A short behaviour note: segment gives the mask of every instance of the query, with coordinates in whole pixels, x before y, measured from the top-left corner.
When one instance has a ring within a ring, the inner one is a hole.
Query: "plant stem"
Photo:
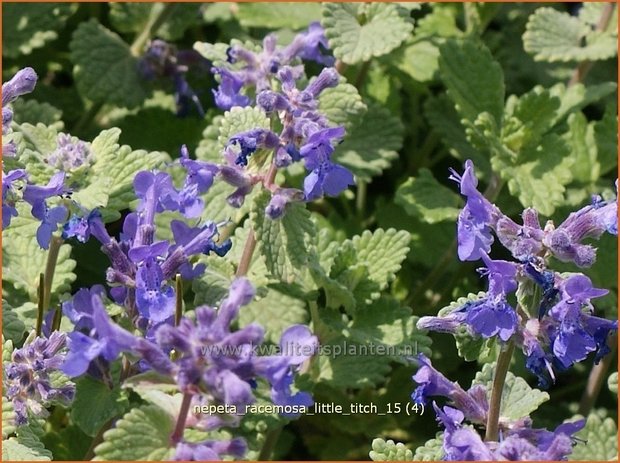
[[[275,429],[269,431],[266,436],[265,440],[258,456],[257,461],[270,461],[275,446],[278,440],[282,430],[281,425]]]
[[[97,434],[93,439],[89,447],[84,456],[83,461],[89,461],[93,459],[95,455],[94,450],[98,444],[103,441],[103,435],[107,430],[111,428],[114,421],[114,418],[106,422],[100,429]]]
[[[62,318],[62,305],[60,305],[57,309],[56,313],[54,315],[51,331],[56,331],[60,330],[60,326]]]
[[[575,69],[567,85],[568,87],[572,87],[578,83],[583,82],[586,76],[591,69],[593,65],[592,61],[588,60],[583,60]],[[607,3],[604,7],[598,22],[595,28],[595,32],[601,32],[606,30],[610,23],[615,7],[615,3]]]
[[[592,369],[588,378],[587,384],[580,401],[578,413],[584,416],[587,416],[593,407],[599,394],[615,355],[614,355],[617,349],[617,335],[613,335],[609,339],[607,344],[611,351],[597,364],[593,365]]]
[[[151,15],[147,24],[140,34],[134,41],[130,47],[130,51],[133,56],[139,56],[144,46],[152,36],[156,34],[159,29],[170,16],[172,12],[176,9],[176,5],[171,3],[165,3],[162,8],[157,14],[155,10],[159,5],[155,4],[153,6],[153,10],[151,10]]]
[[[501,399],[506,377],[512,357],[514,346],[513,341],[509,341],[503,350],[499,354],[494,375],[488,414],[486,429],[485,441],[498,441],[499,429],[499,419],[501,404]]]
[[[356,206],[356,210],[359,217],[363,218],[367,193],[367,184],[364,180],[358,179],[357,182]]]
[[[51,301],[51,291],[55,270],[57,264],[60,248],[63,243],[62,237],[52,236],[50,243],[45,270],[45,287],[43,300],[44,304],[44,308],[49,308]]]
[[[184,433],[186,420],[191,402],[192,394],[188,393],[184,393],[181,406],[175,427],[170,439],[172,444],[175,445],[182,439]]]
[[[179,324],[182,316],[183,310],[183,285],[181,275],[177,273],[175,280],[176,303],[175,314],[175,327]]]
[[[41,335],[43,321],[44,315],[44,297],[45,289],[44,291],[45,281],[45,277],[43,273],[40,273],[39,277],[38,294],[37,314],[36,327],[36,335],[39,336]]]
[[[362,65],[356,78],[355,85],[355,87],[359,90],[360,90],[367,76],[369,69],[370,69],[371,61],[365,61]]]

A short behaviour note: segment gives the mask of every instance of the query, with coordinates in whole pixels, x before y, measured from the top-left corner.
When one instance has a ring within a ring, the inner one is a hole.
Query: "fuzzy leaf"
[[[119,3],[110,3],[110,20],[114,27],[121,32],[130,32],[139,33],[146,27],[150,18],[160,15],[163,9],[167,4],[158,2],[156,3]],[[157,31],[157,36],[167,40],[177,40],[183,37],[183,35],[187,28],[199,22],[200,16],[200,4],[187,4],[173,4],[168,7],[172,10],[166,20]]]
[[[22,209],[23,213],[12,221],[11,226],[3,231],[3,279],[13,284],[14,288],[26,291],[31,301],[37,301],[37,290],[39,279],[39,274],[44,271],[48,253],[39,247],[35,237],[39,222],[30,217],[29,213]],[[58,295],[70,289],[70,284],[77,278],[73,272],[76,262],[70,258],[71,246],[64,243],[60,248],[52,286],[52,295]]]
[[[318,99],[320,112],[324,114],[333,125],[344,126],[348,131],[360,122],[363,116],[367,112],[367,107],[356,88],[342,79],[340,83],[335,87],[324,90],[320,95]]]
[[[526,31],[523,36],[524,47],[527,52],[533,55],[536,61],[562,62],[593,60],[602,60],[610,58],[617,54],[617,30],[610,28],[601,32],[593,30],[595,25],[587,24],[584,20],[549,7],[544,7],[536,10],[530,17],[526,26]]]
[[[588,415],[585,428],[575,435],[580,438],[568,459],[572,461],[595,461],[616,460],[618,453],[617,426],[613,419],[603,416],[606,414],[595,410]],[[575,418],[581,418],[580,415]]]
[[[440,184],[433,176],[432,172],[427,169],[421,169],[417,178],[410,178],[398,188],[394,200],[398,204],[402,206],[410,215],[420,218],[421,220],[430,224],[447,220],[454,220],[458,217],[461,200],[458,195],[448,188]]]
[[[360,124],[355,126],[345,138],[343,142],[337,146],[333,155],[334,161],[343,165],[349,169],[360,179],[369,180],[389,167],[394,160],[398,158],[398,150],[402,147],[403,139],[403,126],[401,121],[390,113],[387,109],[377,105],[371,105]]]
[[[355,3],[325,3],[323,7],[321,22],[335,56],[348,64],[354,64],[367,61],[374,57],[385,55],[397,47],[409,37],[413,29],[413,24],[409,17],[409,12],[395,4],[385,4],[371,3],[367,4]]]
[[[460,40],[450,39],[440,47],[439,67],[441,76],[450,96],[456,105],[459,113],[462,117],[474,122],[480,113],[487,112],[492,115],[496,123],[500,125],[502,121],[505,91],[503,71],[488,49],[482,43],[471,40]]]
[[[62,125],[61,119],[62,115],[62,111],[48,103],[44,102],[40,102],[30,99],[26,100],[21,98],[12,103],[12,108],[14,112],[13,121],[19,124],[27,122],[27,123],[34,124],[41,123],[45,125],[54,125],[61,129]]]
[[[117,460],[126,461],[152,461],[169,459],[174,451],[170,447],[170,437],[174,424],[167,412],[154,405],[147,405],[132,409],[117,422],[114,428],[105,432],[103,436],[103,442],[95,448],[95,454],[98,460],[111,461]]]
[[[321,8],[319,4],[310,2],[298,3],[279,2],[277,3],[239,3],[236,15],[242,26],[251,27],[274,29],[286,28],[296,30],[307,27],[309,23],[320,19],[321,15]]]
[[[131,53],[129,47],[119,36],[93,20],[80,24],[74,33],[70,44],[71,54],[71,59],[74,65],[74,75],[78,90],[83,97],[99,103],[107,103],[123,107],[132,108],[140,105],[145,99],[147,94],[138,74],[138,61]],[[97,53],[92,52],[97,49]]]
[[[392,440],[386,440],[379,438],[375,438],[372,443],[372,449],[369,453],[369,457],[374,461],[414,461],[413,452],[400,442],[396,443]]]
[[[249,324],[255,322],[264,327],[266,332],[266,339],[277,344],[283,331],[295,324],[305,324],[308,320],[308,315],[305,302],[282,293],[270,288],[265,296],[252,302],[241,310],[239,314],[239,323],[241,327]]]
[[[28,4],[8,3],[4,5],[2,17],[3,31],[3,55],[10,58],[16,58],[20,55],[28,55],[35,49],[43,47],[48,42],[54,40],[58,37],[58,32],[64,27],[67,20],[77,9],[75,4],[63,3],[34,3]]]
[[[550,397],[548,393],[530,387],[524,379],[516,376],[508,371],[502,394],[500,416],[500,420],[516,420],[528,416],[534,411],[543,403],[549,400]],[[487,363],[483,367],[481,372],[477,373],[475,378],[472,384],[486,384],[487,388],[487,394],[490,399],[492,381],[495,368],[495,363]]]
[[[7,440],[3,440],[2,445],[2,461],[50,461],[52,458],[52,453],[45,448],[38,435],[34,433],[32,429],[28,426],[21,426],[16,431],[16,437],[12,437]]]
[[[427,441],[423,446],[419,447],[415,450],[414,457],[414,461],[438,461],[443,460],[444,453],[443,452],[443,433],[438,433],[436,437]]]
[[[15,344],[19,343],[21,341],[26,330],[26,327],[24,323],[15,312],[8,302],[3,299],[2,302],[2,334],[3,338],[10,340]]]
[[[89,436],[95,436],[101,427],[110,419],[123,413],[126,409],[128,405],[127,398],[117,389],[111,390],[103,383],[90,377],[85,376],[76,382],[76,393],[71,412],[72,421],[76,424]]]
[[[616,396],[617,396],[618,390],[618,372],[613,372],[609,377],[607,382],[609,390]]]
[[[251,213],[251,217],[259,248],[264,258],[269,273],[282,281],[293,282],[307,263],[309,258],[308,246],[307,242],[310,237],[314,236],[316,232],[314,224],[310,218],[310,213],[303,204],[295,203],[289,204],[283,217],[277,220],[273,220],[266,216],[264,212],[271,196],[269,192],[263,190],[257,198]]]
[[[15,423],[15,414],[12,402],[8,400],[5,396],[2,396],[2,436],[3,440],[15,432],[16,428]]]

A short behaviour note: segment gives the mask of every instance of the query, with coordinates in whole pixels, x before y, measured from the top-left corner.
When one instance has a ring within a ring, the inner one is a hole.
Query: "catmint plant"
[[[3,4],[2,279],[3,395],[3,461],[202,461],[235,460],[518,461],[617,460],[617,107],[617,23],[614,3],[590,2],[565,4],[327,3],[10,3]]]

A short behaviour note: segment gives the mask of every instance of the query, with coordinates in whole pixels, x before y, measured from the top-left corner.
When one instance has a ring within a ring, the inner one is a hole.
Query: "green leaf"
[[[15,421],[15,414],[13,405],[11,401],[4,396],[2,396],[2,436],[3,440],[15,432],[16,428]]]
[[[572,461],[597,461],[616,460],[618,453],[617,426],[613,419],[605,416],[604,410],[599,411],[595,410],[588,415],[585,428],[576,434],[576,437],[580,439],[574,447],[572,453],[568,459]],[[578,414],[575,418],[582,418]]]
[[[589,124],[585,116],[581,112],[577,112],[570,115],[568,121],[569,130],[566,134],[571,147],[571,157],[575,160],[571,170],[574,180],[585,183],[595,182],[600,177],[600,164],[597,159],[597,146],[594,137],[594,124]]]
[[[110,3],[110,20],[112,24],[118,31],[126,33],[129,32],[139,33],[146,27],[149,20],[160,15],[166,4],[158,2],[156,3]],[[200,5],[196,4],[174,4],[169,6],[171,11],[167,18],[157,31],[157,36],[163,39],[171,41],[180,39],[188,28],[200,20]]]
[[[119,146],[118,141],[121,133],[119,129],[116,128],[102,131],[93,141],[91,147],[96,162],[88,172],[94,189],[107,187],[106,193],[109,198],[107,202],[107,210],[119,211],[128,207],[130,202],[136,198],[133,187],[133,180],[137,172],[144,170],[150,170],[159,167],[170,158],[165,153],[155,152],[150,153],[142,150],[134,151],[127,145]],[[82,196],[86,195],[82,192]]]
[[[378,384],[384,381],[390,370],[389,359],[381,355],[356,355],[362,352],[364,347],[350,341],[342,336],[322,344],[323,354],[317,358],[318,375],[317,380],[338,389],[351,388],[361,388]]]
[[[43,47],[48,42],[54,40],[58,37],[58,32],[64,27],[67,20],[76,10],[76,4],[64,3],[34,3],[28,4],[8,3],[4,6],[2,15],[3,33],[3,55],[10,58],[16,58],[20,55],[28,55],[35,49]]]
[[[33,431],[29,426],[20,426],[16,431],[16,437],[12,437],[7,440],[3,440],[2,445],[2,461],[50,461],[52,458],[52,453],[44,447],[38,436]]]
[[[254,300],[239,312],[239,323],[241,327],[248,325],[254,322],[264,327],[266,339],[276,344],[279,342],[282,332],[294,324],[305,324],[308,320],[308,315],[305,302],[301,300],[294,298],[273,289],[269,289],[264,297]]]
[[[61,129],[63,125],[61,121],[62,111],[48,103],[38,101],[31,99],[28,100],[20,98],[12,103],[12,107],[14,114],[13,121],[18,124],[25,123],[36,124],[41,123],[45,125],[53,125],[59,129]]]
[[[460,197],[448,188],[440,184],[434,177],[430,170],[424,168],[419,170],[419,176],[410,178],[399,187],[395,196],[394,201],[405,209],[409,215],[420,218],[423,221],[430,224],[447,220],[454,220],[458,217],[461,201]]]
[[[521,203],[524,207],[532,207],[538,210],[542,215],[551,216],[557,206],[562,205],[564,201],[565,186],[569,184],[572,179],[571,167],[574,161],[569,155],[570,150],[566,142],[556,134],[552,133],[542,138],[540,145],[529,147],[526,152],[521,153],[522,158],[517,165],[504,165],[498,156],[492,157],[492,164],[495,171],[500,173],[501,177],[508,182],[510,193],[518,196]]]
[[[98,460],[111,461],[115,460],[126,461],[149,461],[164,460],[172,457],[173,451],[170,447],[170,438],[174,424],[167,412],[154,405],[147,405],[132,409],[117,422],[115,427],[105,432],[103,436],[103,442],[95,448],[95,454]]]
[[[618,144],[616,135],[618,132],[618,122],[615,108],[611,105],[608,105],[605,112],[603,119],[594,123],[594,137],[596,142],[597,152],[597,157],[600,167],[600,174],[603,175],[613,170],[617,165],[617,160]]]
[[[439,68],[441,77],[461,116],[470,121],[475,121],[479,114],[486,112],[492,115],[497,125],[501,125],[504,107],[504,97],[505,93],[504,78],[501,67],[483,43],[477,41],[450,39],[440,46]]]
[[[526,31],[523,36],[524,47],[527,52],[533,55],[536,61],[561,62],[593,60],[602,60],[617,56],[617,31],[611,28],[606,31],[594,31],[595,25],[586,23],[583,18],[576,17],[549,7],[544,7],[536,10],[530,17],[526,26]]]
[[[414,457],[414,461],[438,461],[443,460],[443,433],[438,433],[435,438],[428,440],[423,446],[419,447],[415,450]]]
[[[549,88],[549,90],[553,96],[560,98],[560,107],[557,112],[557,116],[554,125],[561,121],[572,113],[581,109],[593,103],[600,101],[607,96],[615,93],[618,85],[614,82],[605,82],[600,84],[584,86],[581,82],[567,88],[563,83],[559,83]],[[615,108],[612,113],[615,117]]]
[[[368,266],[369,278],[379,284],[380,289],[385,288],[394,278],[396,273],[400,270],[401,264],[407,255],[409,248],[410,234],[406,231],[391,229],[386,230],[378,229],[373,232],[367,230],[363,232],[361,236],[354,236],[351,241],[357,253],[357,262]]]
[[[3,338],[10,340],[15,344],[17,344],[21,341],[26,330],[25,324],[19,317],[8,303],[3,298],[2,303],[2,332]]]
[[[71,412],[71,417],[74,423],[78,425],[88,436],[95,436],[101,427],[109,420],[123,413],[128,406],[128,401],[126,397],[122,395],[119,389],[110,390],[105,384],[89,377],[83,377],[76,382],[76,393]]]
[[[233,107],[230,111],[226,111],[219,127],[219,133],[218,140],[220,153],[225,148],[230,138],[238,133],[259,128],[269,129],[270,125],[269,119],[261,109],[257,107]]]
[[[409,12],[395,4],[383,4],[371,3],[367,4],[355,3],[327,3],[323,5],[322,17],[322,24],[334,55],[345,63],[352,64],[367,61],[374,57],[385,55],[396,48],[409,37],[413,29],[413,24],[409,17]]]
[[[388,440],[386,441],[380,438],[375,438],[372,443],[372,449],[369,453],[369,457],[374,461],[414,461],[413,452],[401,443],[396,443],[392,440]]]
[[[403,125],[399,118],[392,115],[387,109],[374,104],[369,107],[360,124],[355,126],[345,137],[343,142],[337,146],[333,155],[334,161],[343,165],[348,168],[359,178],[363,180],[369,180],[389,167],[394,160],[398,158],[398,150],[402,147],[403,139]]]
[[[74,76],[78,90],[83,97],[98,103],[107,103],[122,107],[133,108],[140,105],[147,95],[138,73],[137,60],[131,53],[128,45],[116,34],[99,24],[94,20],[80,24],[74,33],[70,44],[71,54],[71,59],[74,65]],[[92,52],[97,49],[97,53]]]
[[[320,112],[326,116],[329,121],[334,125],[342,125],[348,131],[359,124],[367,110],[367,106],[363,101],[356,87],[348,83],[347,84],[343,77],[337,86],[322,91],[318,99]]]
[[[310,218],[310,213],[303,204],[297,203],[289,204],[283,217],[277,220],[273,220],[266,216],[264,212],[272,194],[263,190],[256,199],[251,215],[251,219],[261,253],[264,257],[267,268],[271,275],[283,281],[292,282],[298,277],[299,273],[306,265],[309,259],[308,244],[309,238],[314,236],[316,232],[314,224]]]
[[[321,8],[320,4],[307,2],[299,3],[277,2],[279,3],[239,3],[236,15],[242,26],[273,29],[287,28],[295,30],[301,29],[307,27],[309,23],[320,19],[321,15]]]
[[[528,416],[537,409],[543,403],[549,400],[550,397],[548,393],[530,387],[524,379],[516,376],[508,371],[502,393],[500,415],[500,422],[503,420],[518,420]],[[483,366],[482,371],[477,373],[471,385],[482,384],[487,386],[487,395],[490,399],[493,376],[495,369],[495,363],[488,363]]]
[[[607,383],[609,389],[617,398],[618,390],[618,372],[613,372],[609,377]]]
[[[36,240],[36,233],[39,223],[30,216],[29,211],[23,210],[19,217],[13,219],[11,226],[3,231],[3,279],[13,284],[14,288],[26,291],[31,301],[37,301],[37,291],[40,273],[44,271],[47,259],[47,252],[39,247]],[[52,295],[58,295],[69,290],[71,284],[76,277],[73,271],[77,263],[70,258],[71,246],[64,243],[60,248],[52,286]]]

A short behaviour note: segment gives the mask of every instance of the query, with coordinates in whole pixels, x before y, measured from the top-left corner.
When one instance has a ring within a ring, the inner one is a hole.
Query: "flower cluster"
[[[36,337],[30,342],[26,342],[23,347],[13,351],[10,362],[4,364],[5,383],[7,399],[12,402],[16,417],[16,425],[26,424],[30,414],[37,417],[45,417],[49,414],[45,408],[53,402],[66,404],[73,400],[75,392],[75,385],[70,382],[58,383],[54,377],[65,360],[65,354],[62,352],[66,344],[66,334],[56,331],[47,338],[43,337]]]
[[[175,46],[160,39],[155,39],[150,42],[147,49],[139,62],[139,72],[145,80],[150,81],[157,79],[165,79],[171,82],[175,90],[174,94],[178,117],[188,115],[191,103],[195,106],[200,116],[204,117],[204,110],[197,95],[185,78],[191,64],[195,68],[206,63],[198,53],[192,50],[177,50]]]
[[[212,72],[220,77],[219,87],[213,91],[216,105],[221,109],[228,110],[235,106],[248,106],[251,102],[250,97],[240,92],[244,89],[254,89],[255,94],[259,95],[262,90],[272,89],[272,79],[283,66],[292,66],[297,59],[314,61],[327,66],[331,66],[335,63],[333,57],[323,54],[322,49],[327,49],[328,44],[322,28],[319,23],[311,23],[307,31],[297,35],[288,46],[281,48],[276,47],[277,38],[273,33],[264,37],[262,51],[256,52],[238,44],[233,45],[227,49],[227,59],[229,66],[213,67]],[[291,68],[295,78],[300,78],[303,73],[303,65],[298,65]]]
[[[575,439],[573,435],[585,426],[585,420],[563,423],[553,431],[533,428],[531,420],[527,417],[516,420],[500,420],[500,437],[499,442],[483,440],[474,426],[485,426],[489,408],[486,385],[475,384],[466,392],[458,384],[450,381],[433,367],[429,359],[421,353],[418,357],[421,366],[412,379],[419,385],[411,396],[415,403],[426,404],[431,396],[448,398],[449,404],[442,407],[433,402],[433,406],[439,423],[443,426],[443,458],[448,461],[496,461],[500,460],[517,461],[529,460],[548,461],[564,460],[572,451],[572,446]]]
[[[474,336],[486,338],[497,337],[502,343],[513,339],[526,355],[526,367],[538,376],[540,386],[547,387],[555,378],[554,369],[562,371],[585,359],[589,353],[595,352],[596,363],[609,351],[606,339],[619,327],[617,322],[595,316],[591,300],[608,294],[606,290],[594,288],[590,279],[583,274],[561,274],[548,268],[548,261],[551,256],[563,261],[571,261],[580,267],[594,263],[596,248],[581,242],[586,238],[596,238],[606,231],[617,234],[617,203],[596,197],[593,203],[572,214],[556,229],[551,222],[542,230],[535,210],[528,208],[523,212],[524,224],[520,227],[486,199],[476,188],[477,182],[471,161],[467,161],[463,176],[453,173],[453,177],[460,183],[461,193],[467,197],[467,204],[459,215],[458,226],[459,257],[463,260],[482,260],[486,266],[479,271],[489,280],[488,290],[484,296],[442,313],[436,317],[422,317],[418,322],[418,327],[443,332],[454,333],[464,324]],[[540,289],[541,298],[532,308],[510,305],[508,296],[515,293],[519,285],[532,284]],[[493,241],[493,233],[510,250],[517,261],[492,260],[488,255]]]

